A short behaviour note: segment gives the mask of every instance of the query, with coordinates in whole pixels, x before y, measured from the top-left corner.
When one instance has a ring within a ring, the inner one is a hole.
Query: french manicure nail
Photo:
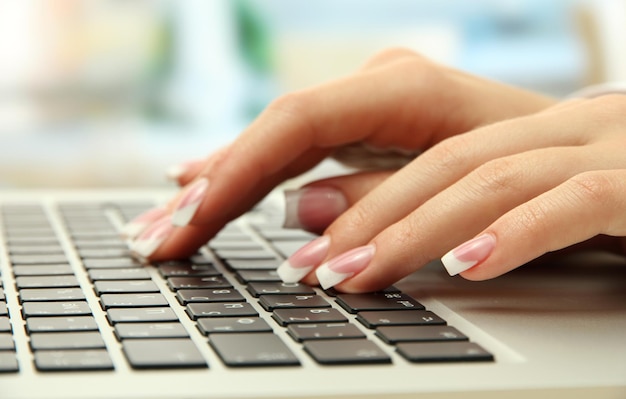
[[[286,283],[294,283],[299,281],[305,276],[326,257],[330,243],[330,237],[326,236],[321,236],[310,242],[301,248],[292,255],[278,267],[277,272],[282,281]]]
[[[186,191],[179,202],[172,216],[172,223],[176,226],[186,226],[191,220],[195,214],[203,199],[207,190],[209,183],[207,178],[200,178],[186,187]]]
[[[483,261],[490,255],[495,246],[496,240],[492,234],[483,234],[458,246],[443,256],[441,260],[448,273],[453,276],[463,272]]]
[[[329,187],[308,187],[298,190],[287,190],[284,192],[285,198],[285,220],[283,226],[287,228],[298,228],[313,231],[322,231],[329,225],[348,208],[348,203],[342,192],[336,189]]]
[[[371,245],[368,245],[356,248],[334,258],[325,263],[316,269],[316,275],[320,284],[323,289],[327,289],[334,286],[347,279],[357,274],[366,268],[375,254],[375,246]]]
[[[174,165],[170,166],[166,171],[166,177],[170,180],[175,181],[179,179],[182,175],[186,173],[189,168],[203,161],[199,160],[191,160]]]
[[[141,214],[133,219],[121,228],[121,232],[122,236],[128,238],[134,238],[142,232],[153,222],[163,217],[166,213],[166,209],[161,207],[157,207],[149,210]]]
[[[151,255],[163,242],[170,234],[174,227],[169,216],[165,216],[155,222],[144,230],[130,245],[130,250],[137,255],[145,258]]]

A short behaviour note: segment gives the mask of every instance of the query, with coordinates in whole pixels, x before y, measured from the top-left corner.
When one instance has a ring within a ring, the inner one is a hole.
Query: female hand
[[[375,148],[396,149],[413,152],[423,151],[454,136],[494,122],[537,112],[553,104],[554,100],[542,96],[481,79],[435,64],[411,52],[403,50],[391,50],[373,58],[362,70],[346,78],[297,93],[283,96],[269,106],[234,143],[210,157],[203,163],[192,163],[178,179],[185,188],[163,209],[156,209],[134,221],[127,231],[137,236],[132,246],[138,254],[156,260],[188,256],[215,234],[225,224],[247,210],[282,181],[306,171],[339,148],[356,143],[363,143]],[[366,174],[337,180],[335,189],[341,191],[343,186],[359,186],[354,191],[341,192],[350,205],[356,205],[358,199],[383,180],[393,198],[381,211],[380,206],[363,211],[381,192],[381,185],[362,199],[363,206],[354,206],[329,229],[332,243],[324,259],[369,242],[388,227],[406,217],[428,198],[433,197],[451,183],[449,179],[461,170],[469,172],[467,165],[455,165],[456,153],[442,154],[449,145],[433,152],[444,157],[437,161],[427,152],[416,160],[429,159],[430,174],[442,174],[420,188],[410,185],[387,173]],[[359,233],[348,238],[332,234],[342,226],[349,230],[350,224]],[[357,279],[352,289],[366,289],[376,283],[359,283]],[[399,172],[401,176],[416,168],[415,162]],[[409,194],[420,201],[404,201],[399,195]],[[376,215],[375,219],[358,221],[360,212],[365,216]],[[422,260],[433,252],[415,255]],[[370,182],[365,188],[355,181]],[[395,202],[402,206],[389,211]],[[407,246],[412,241],[402,236]],[[490,147],[493,143],[483,142],[483,146]],[[403,273],[390,273],[398,278]]]
[[[314,183],[307,190],[339,189],[347,200],[347,208],[326,230],[323,236],[291,257],[281,268],[281,273],[289,282],[301,278],[306,270],[318,269],[303,280],[312,284],[318,281],[326,287],[341,283],[342,291],[357,292],[381,289],[418,269],[427,262],[441,257],[450,274],[461,273],[466,279],[479,280],[496,277],[546,253],[581,243],[587,246],[621,252],[626,248],[626,159],[622,156],[626,143],[626,95],[610,95],[593,99],[568,101],[533,115],[500,122],[443,140],[354,202],[350,199],[355,189],[342,177]]]

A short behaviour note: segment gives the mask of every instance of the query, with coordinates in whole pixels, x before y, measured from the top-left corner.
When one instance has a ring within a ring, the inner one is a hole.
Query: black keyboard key
[[[260,270],[277,269],[282,261],[279,259],[230,259],[225,261],[226,265],[235,270]]]
[[[263,259],[272,260],[276,259],[276,255],[268,250],[262,249],[258,250],[252,249],[247,250],[237,249],[230,250],[228,249],[218,249],[214,251],[220,258],[228,260],[259,260]]]
[[[367,327],[372,329],[381,326],[425,325],[444,325],[447,323],[433,312],[422,310],[401,310],[399,311],[365,311],[358,313],[357,320]]]
[[[226,241],[228,240],[213,240],[209,243],[209,247],[214,250],[263,250],[262,246],[251,238],[245,237],[244,239],[240,240]]]
[[[238,334],[214,334],[210,336],[209,342],[225,364],[232,367],[261,366],[292,366],[301,364],[295,356],[282,340],[276,335],[269,333],[252,333]]]
[[[58,244],[52,245],[27,245],[9,246],[9,254],[12,255],[45,254],[63,254],[64,252],[62,247]]]
[[[254,316],[258,316],[258,312],[248,303],[238,303],[191,303],[187,305],[186,310],[189,317],[194,320],[205,317],[235,317]]]
[[[247,284],[251,282],[281,282],[282,280],[278,275],[276,270],[272,269],[273,270],[240,270],[236,272],[236,276],[239,281],[243,284]]]
[[[26,319],[26,328],[29,333],[40,332],[58,332],[81,331],[97,331],[98,327],[93,316],[77,316],[75,317],[34,317]]]
[[[310,340],[329,339],[343,339],[366,338],[365,334],[358,329],[355,325],[347,323],[328,323],[324,324],[306,324],[288,325],[288,334],[296,341],[301,342]]]
[[[274,283],[268,282],[252,282],[247,287],[248,290],[253,296],[258,297],[262,295],[315,295],[315,291],[309,286],[298,283],[288,283],[278,282]]]
[[[178,317],[170,307],[149,307],[147,308],[113,308],[107,310],[107,318],[110,324],[123,323],[146,322],[158,322],[177,321]]]
[[[367,364],[390,363],[392,358],[387,354],[372,341],[365,339],[347,339],[345,340],[327,340],[305,341],[304,348],[318,363],[326,365],[359,364]]]
[[[346,322],[349,320],[335,308],[318,308],[316,309],[278,309],[273,312],[272,317],[276,322],[282,326],[286,326],[290,324],[328,323],[338,322],[339,323]]]
[[[95,349],[93,350],[68,350],[54,351],[48,350],[35,352],[34,356],[36,368],[40,371],[68,371],[113,370],[113,364],[106,350],[102,349]]]
[[[35,353],[35,365],[39,371],[77,371],[100,370],[113,370],[113,363],[105,349],[95,349],[93,350],[77,350],[55,351],[40,351]]]
[[[160,291],[157,285],[152,280],[125,280],[121,281],[111,280],[102,280],[94,282],[94,290],[98,295],[116,293],[155,293]]]
[[[129,249],[120,247],[116,248],[110,248],[107,247],[103,248],[78,248],[77,251],[81,258],[88,258],[88,260],[103,259],[112,259],[118,261],[121,259],[130,259],[131,253]]]
[[[115,334],[119,340],[145,338],[184,338],[190,336],[183,325],[178,322],[162,322],[160,323],[120,323],[115,325]]]
[[[270,311],[277,309],[302,308],[328,308],[332,306],[322,296],[314,295],[262,295],[259,302],[265,310]]]
[[[150,274],[146,268],[122,268],[118,269],[92,269],[88,271],[89,276],[92,281],[107,280],[133,280],[150,279]]]
[[[183,289],[176,292],[177,299],[181,304],[185,305],[189,303],[227,302],[244,302],[245,298],[237,291],[231,288],[223,288],[219,289]]]
[[[1,316],[0,319],[0,333],[3,332],[11,332],[12,330],[10,321],[8,317],[6,316]]]
[[[11,263],[15,265],[47,265],[62,264],[68,261],[64,254],[36,254],[34,255],[16,255],[11,257]]]
[[[35,246],[40,245],[58,245],[59,241],[56,236],[32,237],[7,237],[6,240],[7,246],[10,247],[27,246],[31,245]]]
[[[11,351],[0,352],[0,373],[15,372],[19,372],[19,366],[17,360],[16,353]]]
[[[33,350],[51,350],[74,349],[88,349],[105,348],[104,342],[99,332],[47,332],[45,333],[34,333],[30,335],[30,343]]]
[[[414,343],[401,343],[397,345],[397,351],[409,361],[418,363],[441,362],[456,362],[479,361],[494,361],[493,355],[475,343],[469,342],[423,343]]]
[[[189,261],[175,261],[171,262],[167,262],[156,264],[161,275],[166,278],[169,277],[196,277],[215,276],[220,275],[219,271],[213,265],[209,264],[198,265],[194,264]]]
[[[24,289],[20,290],[20,298],[21,302],[46,301],[72,301],[85,299],[85,296],[80,288],[44,288],[40,289]]]
[[[221,275],[219,276],[193,277],[171,277],[167,279],[169,288],[172,290],[187,289],[214,288],[229,288],[233,286]]]
[[[126,249],[128,246],[124,240],[117,238],[110,238],[112,239],[94,241],[92,240],[81,240],[75,239],[73,242],[76,248],[85,249],[112,248]]]
[[[68,264],[64,263],[58,264],[34,265],[19,265],[13,266],[13,272],[16,277],[27,276],[46,276],[69,275],[73,275],[73,271],[72,267]]]
[[[81,301],[77,302],[27,302],[22,305],[23,316],[27,318],[29,317],[46,316],[68,316],[87,315],[91,315],[91,310],[87,302]]]
[[[0,333],[0,351],[7,351],[7,350],[11,351],[15,350],[15,345],[13,339],[12,334],[8,333]]]
[[[79,285],[77,278],[73,275],[53,275],[51,276],[22,276],[16,278],[16,285],[18,289],[27,288],[59,288],[78,287]]]
[[[234,317],[223,317],[219,318],[202,318],[198,319],[197,324],[198,329],[205,335],[216,333],[228,333],[271,332],[273,331],[269,324],[264,319],[257,317],[244,317],[240,318]]]
[[[115,258],[103,259],[95,258],[83,259],[83,264],[85,268],[89,270],[94,269],[119,269],[140,268],[144,267],[142,264],[132,258],[128,257],[121,257],[119,258]]]
[[[343,294],[337,296],[337,303],[349,312],[354,313],[362,311],[385,310],[423,310],[424,306],[419,303],[408,295],[399,293],[373,293],[371,294]]]
[[[396,293],[400,293],[401,291],[396,287],[392,285],[382,290],[374,292],[373,294],[383,294]],[[332,297],[336,297],[339,295],[344,295],[342,292],[338,291],[333,287],[323,290],[326,294]]]
[[[136,307],[157,307],[168,306],[168,303],[165,297],[159,293],[143,293],[139,294],[104,294],[100,296],[100,299],[103,309],[116,308],[123,307],[121,308]]]
[[[389,344],[395,344],[401,342],[415,342],[438,341],[468,341],[467,337],[454,328],[449,326],[386,326],[377,328],[376,335]]]
[[[152,368],[190,368],[207,367],[206,362],[193,342],[188,338],[174,338],[170,339],[140,339],[126,340],[122,342],[123,350],[126,357],[133,368],[143,369]]]

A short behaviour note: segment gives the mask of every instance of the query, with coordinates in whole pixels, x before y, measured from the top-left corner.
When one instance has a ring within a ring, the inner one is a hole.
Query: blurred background
[[[181,161],[201,157],[233,139],[275,96],[351,73],[377,51],[392,46],[406,46],[444,63],[491,78],[561,97],[588,84],[626,79],[626,0],[315,0],[48,0],[0,0],[0,188],[21,187],[165,186],[164,169]]]

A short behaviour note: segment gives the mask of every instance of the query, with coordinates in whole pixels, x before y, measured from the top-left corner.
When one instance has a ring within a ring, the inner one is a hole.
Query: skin
[[[281,182],[312,168],[339,147],[357,142],[383,148],[393,147],[424,152],[399,170],[365,172],[311,183],[341,190],[350,206],[323,231],[332,240],[326,261],[356,247],[373,243],[377,252],[365,270],[336,287],[347,292],[369,291],[386,287],[466,241],[484,233],[492,234],[497,242],[489,257],[461,275],[473,281],[496,277],[546,253],[577,245],[623,252],[626,227],[626,159],[622,154],[626,144],[626,96],[614,95],[564,102],[473,76],[434,63],[405,49],[391,49],[372,58],[364,67],[349,77],[278,98],[230,145],[204,160],[189,163],[178,181],[183,188],[167,207],[171,213],[185,191],[185,186],[199,177],[206,177],[211,184],[198,210],[187,227],[176,227],[149,259],[158,260],[184,257],[194,252],[230,220],[242,214]],[[303,281],[316,284],[313,272]]]

